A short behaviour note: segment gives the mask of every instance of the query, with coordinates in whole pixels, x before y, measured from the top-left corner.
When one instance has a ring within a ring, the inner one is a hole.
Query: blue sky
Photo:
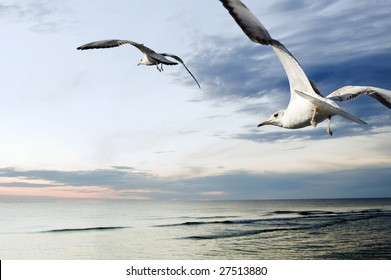
[[[76,1],[5,0],[0,2],[0,33],[3,40],[0,72],[2,101],[0,105],[1,142],[0,149],[0,201],[128,199],[267,199],[292,198],[391,197],[391,189],[387,185],[391,167],[391,111],[367,96],[342,104],[343,108],[367,122],[367,126],[361,126],[338,117],[332,119],[333,137],[327,136],[325,123],[299,130],[286,130],[275,127],[255,127],[274,112],[287,106],[289,99],[289,87],[283,68],[271,48],[252,43],[243,33],[219,1],[154,0],[132,1]],[[266,27],[273,38],[280,40],[298,59],[309,77],[314,80],[325,95],[344,85],[368,85],[391,89],[391,23],[389,19],[391,4],[390,0],[358,1],[264,1],[246,0],[246,4]],[[136,48],[128,45],[106,50],[77,51],[76,47],[91,41],[114,38],[134,40],[160,52],[174,53],[182,58],[201,84],[201,91],[181,66],[167,66],[161,74],[153,67],[136,66],[142,56]]]

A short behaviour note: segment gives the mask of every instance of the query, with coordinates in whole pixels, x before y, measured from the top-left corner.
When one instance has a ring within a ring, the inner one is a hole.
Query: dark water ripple
[[[266,219],[235,219],[207,221],[187,221],[182,223],[159,225],[156,227],[189,227],[198,226],[205,227],[215,225],[251,225],[254,229],[248,230],[238,229],[237,227],[229,229],[223,226],[218,233],[186,236],[184,239],[193,239],[197,240],[210,239],[233,238],[267,233],[278,232],[304,231],[322,228],[350,222],[385,217],[391,217],[391,210],[371,209],[366,209],[359,211],[338,212],[330,211],[275,211]],[[279,215],[291,215],[292,216],[280,218]]]
[[[74,232],[93,231],[107,231],[123,229],[124,229],[129,227],[90,227],[88,228],[74,228],[56,229],[43,231],[40,233],[53,233],[70,232]]]

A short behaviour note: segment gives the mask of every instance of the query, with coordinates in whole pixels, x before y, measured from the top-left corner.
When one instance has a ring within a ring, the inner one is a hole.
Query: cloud
[[[278,78],[276,68],[269,66],[274,63],[278,63],[273,52],[265,53],[260,52],[261,46],[253,44],[241,43],[237,44],[237,38],[228,38],[220,36],[206,37],[201,40],[206,42],[204,48],[195,54],[191,63],[198,74],[206,91],[205,98],[216,98],[225,99],[230,98],[234,99],[248,97],[258,97],[265,93],[271,88],[278,87],[286,83],[284,76]],[[263,81],[268,81],[268,85],[264,87]]]
[[[28,23],[31,31],[39,33],[56,33],[65,29],[74,24],[70,20],[70,11],[66,8],[58,4],[62,2],[57,3],[35,0],[29,1],[13,1],[12,4],[6,3],[0,3],[0,20],[10,20],[22,23]]]
[[[164,190],[165,183],[148,172],[124,166],[115,166],[111,168],[80,171],[40,170],[21,170],[14,168],[0,168],[0,194],[9,196],[12,194],[37,196],[44,197],[43,196],[67,199],[137,199],[149,200],[157,196],[164,197],[171,192]],[[156,188],[158,186],[163,189]]]
[[[315,1],[298,0],[294,1],[278,1],[277,3],[273,3],[269,8],[270,12],[279,13],[298,13],[303,11],[304,10],[320,10],[329,5],[327,1]]]
[[[208,196],[219,196],[224,195],[224,192],[220,191],[210,191],[206,192],[200,192],[201,195]]]
[[[116,166],[109,169],[100,169],[81,171],[40,170],[20,170],[13,168],[4,168],[0,169],[0,177],[17,178],[21,178],[25,180],[44,180],[48,182],[52,182],[51,186],[55,185],[80,187],[83,186],[101,186],[119,189],[131,189],[135,188],[137,189],[149,187],[155,180],[154,176],[147,171],[138,170],[131,167],[120,166]],[[51,184],[30,183],[31,186],[35,185],[37,187],[47,186]]]
[[[387,186],[387,174],[391,170],[389,166],[388,168],[374,168],[350,170],[344,170],[329,172],[297,173],[269,173],[257,174],[239,171],[192,179],[187,182],[188,185],[201,190],[206,189],[218,189],[224,199],[266,199],[281,198],[285,199],[300,198],[323,198],[346,197],[387,197],[391,195],[391,191]]]
[[[227,171],[220,174],[183,179],[156,178],[144,172],[140,173],[132,168],[126,170],[125,167],[82,171],[26,170],[22,171],[14,168],[0,168],[0,191],[3,201],[15,200],[19,196],[25,200],[31,195],[33,200],[38,197],[53,197],[53,199],[148,199],[161,200],[184,199],[277,199],[367,197],[391,197],[391,190],[388,186],[388,179],[391,167],[383,166],[356,169],[346,169],[326,172],[290,173],[265,172],[261,173],[254,173],[243,171]],[[46,184],[24,184],[29,180],[41,180]],[[13,183],[1,183],[5,178],[14,179]],[[23,182],[18,184],[18,179]]]

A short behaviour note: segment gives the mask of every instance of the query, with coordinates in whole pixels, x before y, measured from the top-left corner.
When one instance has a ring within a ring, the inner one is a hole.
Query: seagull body
[[[366,124],[365,122],[343,110],[334,101],[342,102],[351,100],[363,95],[368,95],[374,98],[387,107],[391,109],[391,91],[369,86],[347,86],[337,90],[325,97],[321,94],[314,83],[308,79],[300,64],[284,45],[277,40],[272,38],[267,30],[244,4],[239,0],[219,0],[228,11],[243,31],[251,41],[264,45],[271,45],[283,66],[288,78],[290,86],[290,101],[287,108],[275,113],[268,119],[257,126],[272,125],[290,129],[296,129],[312,125],[316,128],[316,124],[328,119],[327,132],[332,135],[330,125],[331,117],[335,115],[339,115],[359,124]]]
[[[201,88],[198,82],[195,77],[186,66],[181,58],[175,55],[167,53],[157,53],[151,49],[143,45],[133,41],[127,40],[123,40],[113,39],[111,40],[103,40],[91,42],[81,46],[76,49],[80,50],[97,49],[118,47],[125,44],[130,44],[137,48],[144,54],[138,65],[144,65],[149,66],[156,65],[157,69],[159,72],[163,71],[163,65],[177,65],[178,63],[170,60],[165,57],[170,57],[181,63],[197,84],[199,88]]]

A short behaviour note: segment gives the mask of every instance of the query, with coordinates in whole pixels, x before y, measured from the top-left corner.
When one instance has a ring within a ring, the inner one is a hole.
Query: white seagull
[[[299,63],[283,44],[272,38],[266,29],[262,24],[246,6],[239,0],[219,0],[229,12],[236,22],[251,41],[264,45],[271,45],[285,69],[290,85],[290,101],[287,108],[276,112],[267,120],[257,126],[272,125],[290,129],[295,129],[305,127],[311,125],[315,127],[319,123],[328,118],[327,131],[331,137],[332,133],[330,126],[331,117],[335,115],[340,115],[350,120],[359,124],[366,124],[365,122],[343,110],[333,101],[348,101],[362,95],[368,95],[376,99],[384,105],[391,109],[391,91],[379,88],[368,86],[345,86],[335,91],[326,97],[322,96],[314,83],[308,79],[305,73]]]
[[[181,63],[197,84],[199,88],[201,88],[198,82],[195,77],[186,66],[181,58],[175,55],[167,53],[157,53],[151,49],[143,45],[133,41],[127,40],[123,40],[113,39],[111,40],[103,40],[91,42],[81,46],[76,49],[80,50],[95,49],[105,48],[109,48],[118,47],[125,44],[129,44],[134,46],[140,50],[144,55],[139,64],[137,65],[148,65],[146,66],[156,65],[159,72],[163,71],[163,65],[177,65],[178,63],[167,59],[166,56],[170,57],[176,60]],[[158,67],[160,63],[160,68]]]

